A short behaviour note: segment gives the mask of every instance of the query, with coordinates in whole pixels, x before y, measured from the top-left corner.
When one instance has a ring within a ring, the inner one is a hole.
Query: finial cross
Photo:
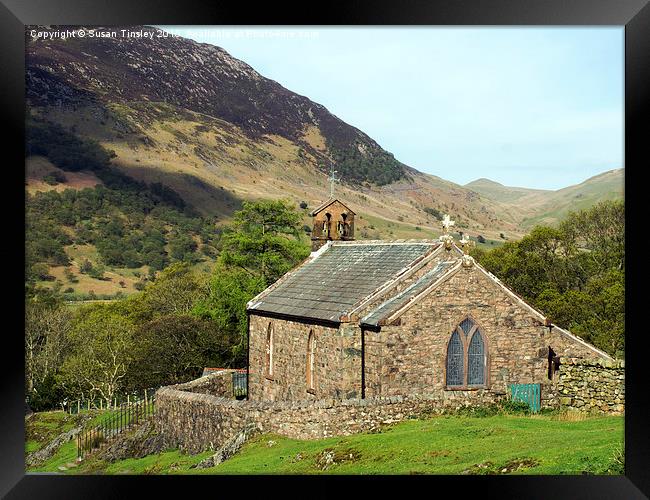
[[[334,183],[340,181],[340,178],[338,178],[334,175],[338,172],[335,170],[333,170],[333,166],[330,170],[330,174],[329,178],[330,184],[330,197],[333,198],[334,196]]]
[[[450,216],[447,214],[445,214],[442,221],[442,225],[444,229],[445,234],[446,234],[450,231],[449,230],[450,227],[455,225],[455,221],[451,220]]]
[[[465,255],[469,254],[470,247],[474,245],[475,243],[474,241],[469,238],[466,234],[463,234],[462,238],[460,241],[462,247]]]

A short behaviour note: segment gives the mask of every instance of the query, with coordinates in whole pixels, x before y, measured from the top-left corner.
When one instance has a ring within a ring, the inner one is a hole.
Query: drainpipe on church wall
[[[249,392],[250,370],[250,313],[247,309],[246,313],[247,323],[247,358],[246,375],[247,373],[246,380],[246,400],[249,400]]]
[[[362,326],[361,331],[361,398],[365,400],[365,330]]]

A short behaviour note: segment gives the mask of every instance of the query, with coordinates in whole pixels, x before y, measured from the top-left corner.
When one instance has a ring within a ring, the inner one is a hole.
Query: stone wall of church
[[[499,394],[504,394],[511,383],[542,383],[542,398],[551,390],[548,374],[548,348],[550,344],[558,355],[570,354],[594,358],[594,351],[566,335],[556,332],[549,333],[549,329],[543,325],[540,319],[474,266],[462,269],[405,313],[400,319],[398,325],[382,327],[380,332],[365,331],[365,362],[366,396],[386,396],[398,394],[433,393],[446,390],[446,365],[447,345],[454,330],[463,319],[469,316],[477,323],[483,335],[488,354],[487,363],[487,388]]]
[[[340,328],[305,324],[300,322],[269,318],[251,314],[249,326],[249,400],[311,400],[325,398],[353,398],[361,396],[361,355],[360,332],[358,327],[347,325]],[[308,391],[307,378],[307,362],[308,342],[310,331],[314,331],[315,341],[314,391]],[[267,343],[267,330],[270,323],[273,329],[273,374],[268,376]]]

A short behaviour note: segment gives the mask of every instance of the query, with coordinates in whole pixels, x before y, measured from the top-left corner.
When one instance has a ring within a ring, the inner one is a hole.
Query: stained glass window
[[[452,336],[448,345],[447,360],[447,385],[451,386],[458,385],[463,385],[464,376],[463,365],[463,359],[464,355],[462,342],[459,334],[456,330],[452,335]]]
[[[469,318],[465,318],[460,324],[460,326],[463,331],[465,335],[466,338],[468,334],[469,334],[474,325],[473,321]]]
[[[468,350],[468,385],[483,385],[485,382],[485,352],[483,339],[479,330],[476,330],[471,339]]]

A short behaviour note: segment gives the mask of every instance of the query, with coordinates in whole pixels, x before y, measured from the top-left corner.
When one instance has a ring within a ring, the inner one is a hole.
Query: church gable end
[[[390,300],[362,319],[362,326],[365,330],[367,395],[387,396],[408,393],[435,393],[441,391],[487,390],[505,394],[510,383],[548,383],[548,353],[550,347],[566,356],[589,358],[603,358],[609,356],[571,334],[558,332],[550,333],[544,317],[501,284],[485,270],[474,264],[470,266],[456,265],[441,276],[433,286],[425,287],[425,291],[402,304],[409,294],[409,289]],[[391,300],[397,305],[398,316],[391,308]],[[381,315],[382,309],[389,309],[388,314]],[[378,326],[372,329],[373,322]]]

